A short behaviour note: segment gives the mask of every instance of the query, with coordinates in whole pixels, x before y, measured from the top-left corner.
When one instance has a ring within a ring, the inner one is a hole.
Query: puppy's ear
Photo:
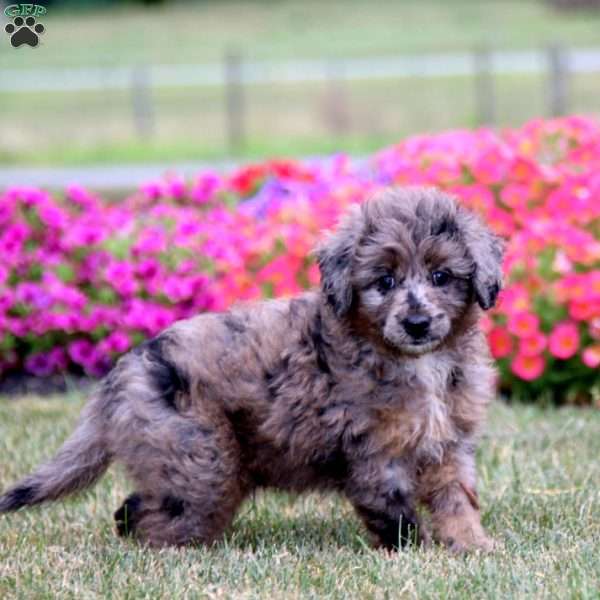
[[[359,206],[353,206],[349,212],[341,221],[337,228],[317,246],[315,252],[321,275],[321,287],[324,294],[338,316],[342,316],[347,313],[353,302],[353,293],[351,281],[351,275],[355,252],[362,230],[362,214]]]
[[[474,263],[475,267],[472,279],[475,296],[482,309],[487,310],[494,306],[503,284],[502,263],[504,252],[504,241],[492,232],[486,224],[476,215],[459,207],[457,218],[459,228],[468,251]]]

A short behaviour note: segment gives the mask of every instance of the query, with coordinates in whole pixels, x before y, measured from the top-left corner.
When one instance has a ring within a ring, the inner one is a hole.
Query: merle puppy
[[[493,545],[481,526],[476,489],[475,442],[493,391],[494,374],[484,337],[477,325],[482,310],[492,307],[500,290],[502,245],[483,223],[448,196],[432,188],[392,189],[353,208],[316,251],[322,279],[321,289],[293,298],[238,306],[223,314],[205,314],[177,323],[121,358],[87,403],[76,429],[54,458],[0,497],[0,513],[56,499],[91,486],[114,460],[123,464],[136,488],[115,514],[119,534],[128,534],[154,546],[210,543],[223,534],[245,497],[257,488],[338,490],[348,498],[379,545],[393,550],[431,527],[434,538],[455,550],[488,549]],[[427,508],[429,526],[420,526],[416,506]]]

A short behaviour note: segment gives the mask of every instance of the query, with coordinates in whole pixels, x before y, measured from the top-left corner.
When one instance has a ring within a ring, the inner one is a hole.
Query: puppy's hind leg
[[[193,542],[209,543],[216,539],[230,523],[246,492],[242,479],[239,445],[230,422],[217,399],[196,397],[196,391],[184,366],[172,356],[176,349],[176,339],[173,334],[164,334],[142,345],[119,361],[111,382],[113,401],[110,427],[107,432],[115,460],[123,464],[134,483],[136,491],[115,514],[118,533],[130,535],[153,546],[180,545]]]
[[[247,491],[241,476],[237,442],[224,423],[211,426],[173,415],[151,436],[147,428],[143,440],[137,440],[122,459],[136,484],[137,492],[129,496],[114,515],[119,535],[130,535],[153,546],[182,545],[193,543],[209,544],[218,539],[232,520]]]

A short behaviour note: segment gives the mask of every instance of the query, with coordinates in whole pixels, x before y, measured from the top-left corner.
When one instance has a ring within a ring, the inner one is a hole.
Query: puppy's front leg
[[[397,550],[411,542],[416,543],[424,538],[414,506],[411,480],[406,474],[401,464],[392,459],[388,460],[365,461],[353,469],[346,486],[346,494],[369,531],[375,538],[376,546],[392,550]]]
[[[422,467],[418,481],[418,493],[420,500],[424,502],[431,512],[434,537],[456,552],[479,549],[490,551],[494,548],[493,540],[487,536],[481,524],[479,504],[475,487],[475,464],[473,447],[467,443],[460,443],[454,447],[447,449],[441,462],[430,463]]]

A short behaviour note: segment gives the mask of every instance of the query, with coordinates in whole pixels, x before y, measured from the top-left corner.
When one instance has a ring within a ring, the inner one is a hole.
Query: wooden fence
[[[0,70],[0,92],[55,92],[117,89],[130,90],[132,118],[138,137],[149,140],[155,133],[157,119],[153,94],[154,89],[199,86],[218,87],[223,90],[223,103],[228,150],[235,156],[243,147],[246,136],[247,104],[247,87],[272,84],[324,82],[329,96],[327,116],[331,133],[342,135],[347,131],[346,104],[349,92],[347,84],[352,81],[387,80],[414,78],[429,79],[444,77],[464,77],[472,81],[476,124],[494,125],[497,120],[497,95],[495,81],[498,75],[517,74],[544,74],[547,87],[545,91],[546,114],[554,116],[567,113],[570,105],[570,75],[574,73],[600,73],[600,48],[567,49],[555,44],[545,49],[535,51],[495,52],[491,48],[481,47],[470,53],[438,54],[412,56],[357,58],[326,60],[303,60],[283,62],[245,60],[241,51],[231,50],[224,57],[222,64],[196,65],[139,65],[131,67],[109,67],[70,69],[21,70],[13,73],[9,70]]]

